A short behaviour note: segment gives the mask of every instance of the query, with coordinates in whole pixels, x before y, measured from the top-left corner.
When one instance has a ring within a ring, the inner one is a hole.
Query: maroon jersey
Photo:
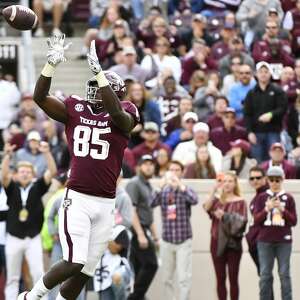
[[[66,187],[81,193],[109,198],[115,198],[116,181],[120,173],[124,151],[128,143],[129,136],[113,124],[112,120],[108,113],[104,112],[95,115],[87,102],[76,96],[71,96],[65,100],[68,115],[68,119],[65,130],[67,138],[69,151],[71,156],[71,165],[69,179]],[[123,109],[127,112],[132,115],[136,123],[140,120],[137,108],[130,102],[125,101],[121,103]]]

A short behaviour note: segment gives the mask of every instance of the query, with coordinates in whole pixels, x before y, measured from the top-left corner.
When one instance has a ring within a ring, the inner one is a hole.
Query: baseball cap
[[[284,169],[283,171],[282,167],[278,166],[272,166],[267,170],[267,174],[265,174],[269,177],[279,177],[284,178],[285,174],[284,173]]]
[[[153,157],[149,154],[146,154],[142,156],[141,157],[138,162],[138,165],[140,165],[147,161],[151,161],[152,162],[154,161]]]
[[[207,22],[207,18],[203,15],[199,13],[197,14],[196,14],[193,16],[192,21],[197,21],[205,23]]]
[[[277,142],[275,143],[273,143],[270,148],[271,151],[275,149],[279,149],[278,148],[282,150],[284,152],[285,152],[285,148],[284,147],[281,143]]]
[[[247,154],[249,153],[250,149],[250,143],[245,140],[241,139],[236,139],[238,140],[235,140],[231,142],[230,141],[230,145],[232,148],[236,147],[240,148]]]
[[[126,47],[124,47],[122,52],[124,56],[125,55],[131,55],[129,54],[134,55],[136,54],[136,51],[134,47],[128,46]]]
[[[272,75],[272,69],[269,63],[268,63],[264,61],[260,61],[262,62],[258,62],[256,65],[256,71],[257,71],[263,67],[267,68]]]
[[[159,132],[159,128],[158,125],[154,122],[145,122],[144,125],[144,131],[150,131]]]
[[[268,14],[274,13],[278,15],[278,12],[276,8],[274,7],[273,7],[268,10]]]
[[[129,238],[126,229],[126,227],[122,225],[117,225],[113,228],[112,233],[112,237],[110,238],[125,249],[129,247]]]
[[[190,119],[195,120],[193,121],[198,122],[198,117],[196,113],[194,112],[188,112],[184,114],[183,118],[183,122],[185,122]]]
[[[200,122],[196,123],[193,127],[193,133],[195,133],[199,131],[203,131],[207,133],[209,133],[209,127],[206,123],[202,122]]]
[[[28,133],[27,137],[27,141],[33,140],[40,141],[41,141],[41,137],[38,131],[32,131]]]

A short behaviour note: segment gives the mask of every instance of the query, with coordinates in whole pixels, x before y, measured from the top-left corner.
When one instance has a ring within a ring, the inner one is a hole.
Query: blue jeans
[[[277,259],[278,265],[278,269],[281,285],[281,300],[292,300],[292,290],[290,272],[290,259],[292,246],[291,243],[272,243],[258,242],[257,246],[258,250],[260,269],[260,280],[259,284],[260,292],[260,300],[268,300],[272,299],[272,295],[273,277],[272,273],[274,266],[275,259]]]
[[[280,142],[280,133],[274,132],[267,132],[265,133],[255,133],[257,139],[257,143],[255,145],[251,144],[251,154],[253,158],[254,158],[260,163],[269,159],[269,150],[272,144],[276,142]]]
[[[133,12],[135,18],[140,20],[143,19],[144,15],[144,6],[143,1],[139,0],[131,0],[131,4]]]

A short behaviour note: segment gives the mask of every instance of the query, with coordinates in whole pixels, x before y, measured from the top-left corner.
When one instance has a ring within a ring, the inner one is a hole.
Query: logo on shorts
[[[75,106],[75,110],[78,112],[82,112],[84,110],[84,106],[81,104],[76,104]]]
[[[63,202],[63,208],[65,209],[72,205],[72,199],[66,198],[65,198]]]

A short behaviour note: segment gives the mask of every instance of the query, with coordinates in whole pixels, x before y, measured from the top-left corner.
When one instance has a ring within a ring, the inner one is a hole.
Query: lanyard
[[[22,206],[23,208],[27,206],[26,205],[29,193],[31,188],[33,184],[34,183],[30,183],[27,187],[23,188],[24,187],[20,187],[20,192],[21,196]]]

